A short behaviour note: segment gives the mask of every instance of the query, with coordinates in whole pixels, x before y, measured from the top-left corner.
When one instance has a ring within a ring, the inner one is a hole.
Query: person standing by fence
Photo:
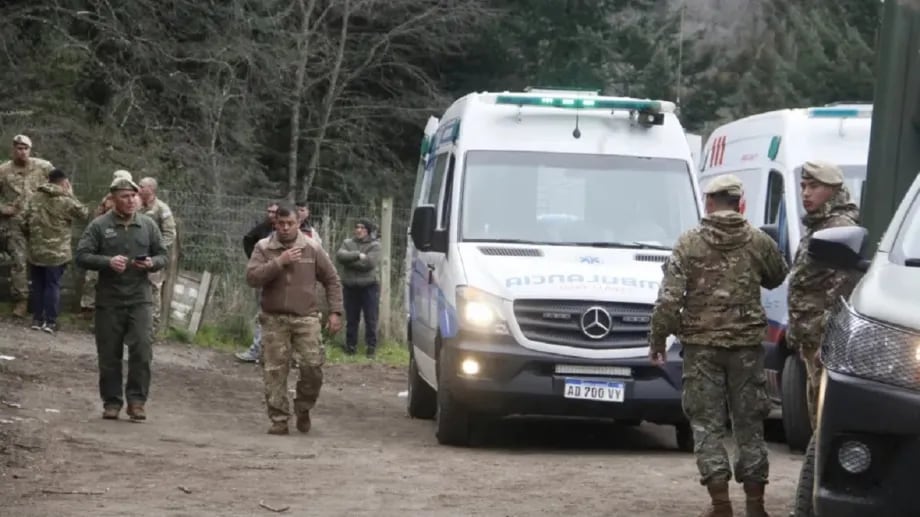
[[[153,327],[152,299],[148,273],[168,267],[168,260],[159,229],[153,220],[138,212],[137,194],[140,189],[132,180],[122,178],[114,181],[110,188],[114,203],[114,209],[94,219],[83,232],[76,250],[76,262],[81,268],[99,271],[96,297],[95,330],[99,369],[99,388],[104,407],[103,419],[117,419],[124,400],[127,400],[127,414],[133,420],[146,420],[145,404],[148,398],[151,375],[150,368],[152,357]],[[122,359],[125,345],[129,352],[127,381],[122,392]]]
[[[47,183],[40,186],[27,204],[23,222],[23,232],[27,240],[27,252],[33,289],[32,320],[31,328],[52,334],[56,331],[60,302],[61,279],[67,265],[72,259],[72,225],[75,220],[85,220],[89,211],[74,195],[67,175],[57,168],[49,172]]]
[[[49,174],[54,167],[50,162],[30,156],[32,148],[32,141],[28,136],[19,134],[13,138],[12,160],[0,164],[0,229],[6,249],[12,259],[11,270],[11,294],[14,301],[13,315],[23,319],[28,311],[29,287],[27,267],[27,243],[22,231],[23,213],[29,200],[39,186],[46,182]]]
[[[158,184],[155,178],[145,176],[139,183],[140,190],[141,212],[155,221],[161,233],[163,246],[168,252],[175,242],[177,237],[177,226],[175,218],[169,206],[157,197]],[[162,294],[162,287],[167,275],[167,268],[158,271],[149,273],[148,278],[151,284],[153,303],[154,332],[158,333],[160,329],[160,314],[163,301]]]
[[[267,412],[272,424],[268,434],[283,435],[289,432],[288,420],[291,414],[287,393],[288,375],[292,359],[296,361],[300,371],[294,402],[297,429],[304,434],[311,429],[310,412],[317,401],[323,380],[322,366],[325,360],[317,293],[317,282],[323,285],[330,312],[327,328],[333,335],[341,329],[342,291],[338,274],[330,259],[321,247],[301,232],[295,212],[287,207],[278,207],[274,232],[257,243],[247,265],[246,280],[251,287],[261,289],[259,318],[263,331],[263,371]]]
[[[252,228],[242,239],[244,251],[248,261],[251,257],[255,246],[258,241],[271,235],[273,231],[276,214],[279,205],[272,201],[266,208],[266,217]],[[253,340],[249,349],[243,352],[236,353],[234,357],[243,362],[255,362],[259,361],[261,354],[261,325],[257,319],[255,326],[253,336]],[[257,289],[257,299],[260,297],[261,291]]]
[[[346,239],[336,254],[336,258],[343,268],[342,278],[346,316],[346,335],[345,352],[350,355],[356,354],[358,330],[362,312],[365,320],[365,340],[367,357],[374,357],[376,352],[379,299],[380,294],[378,274],[381,252],[380,243],[371,236],[374,229],[373,224],[367,219],[360,219],[355,226],[353,238]]]

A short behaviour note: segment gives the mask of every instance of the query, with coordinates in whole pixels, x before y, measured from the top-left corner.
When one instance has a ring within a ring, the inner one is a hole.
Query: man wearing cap
[[[726,424],[730,417],[738,452],[734,468],[734,479],[743,484],[746,497],[746,516],[765,516],[764,491],[768,479],[769,465],[762,424],[772,407],[765,386],[763,341],[767,327],[765,313],[761,303],[761,287],[773,289],[782,284],[788,272],[787,265],[775,242],[763,232],[751,226],[738,210],[743,193],[741,180],[732,175],[716,177],[704,191],[706,213],[699,226],[683,234],[678,240],[664,268],[664,275],[652,317],[649,338],[651,362],[662,365],[668,354],[666,339],[673,334],[683,347],[683,382],[682,405],[691,426],[698,469],[711,498],[711,506],[701,515],[711,517],[732,516],[729,485],[733,472],[724,443]]]
[[[849,296],[863,274],[856,271],[836,269],[817,262],[808,255],[808,245],[814,232],[828,228],[859,225],[859,210],[851,200],[850,194],[843,182],[843,174],[839,167],[831,163],[815,160],[806,162],[803,166],[801,176],[801,197],[806,214],[801,218],[806,230],[798,246],[791,270],[788,294],[789,317],[787,335],[790,347],[799,352],[806,366],[808,376],[807,385],[807,401],[812,427],[816,427],[816,411],[818,390],[822,368],[817,354],[824,334],[827,315],[840,298]]]
[[[32,301],[32,330],[41,330],[51,334],[57,331],[57,317],[59,312],[61,279],[67,264],[72,260],[72,226],[75,220],[84,220],[90,211],[74,196],[67,174],[59,169],[54,169],[49,173],[47,183],[40,186],[27,204],[23,220],[23,232],[28,241],[27,252],[34,295]]]
[[[90,319],[93,313],[95,306],[95,291],[98,278],[98,272],[89,270],[85,274],[84,283],[81,294],[81,311],[86,319]],[[94,218],[104,214],[111,210],[113,206],[113,197],[110,191],[104,196],[95,210],[92,217]],[[125,179],[132,180],[132,176],[130,172],[125,170],[116,170],[113,174],[113,182],[119,179]]]
[[[170,208],[167,204],[158,198],[157,194],[158,184],[155,178],[145,177],[139,181],[140,190],[141,212],[154,220],[161,232],[163,245],[167,250],[174,244],[177,234],[177,228],[176,221]],[[155,333],[159,330],[160,316],[162,301],[162,286],[165,280],[167,269],[148,274],[152,289]]]
[[[150,379],[150,364],[152,357],[153,325],[152,298],[148,273],[166,268],[168,260],[159,229],[152,219],[138,212],[137,196],[139,188],[131,179],[119,178],[110,185],[114,207],[111,211],[94,219],[85,230],[76,249],[76,263],[82,268],[100,272],[96,292],[95,331],[99,369],[99,388],[104,408],[103,419],[117,419],[123,403],[127,401],[127,414],[133,420],[146,420],[145,405],[148,398]],[[128,349],[128,376],[123,390],[122,385],[122,358],[125,345]]]
[[[342,279],[346,317],[346,333],[345,352],[349,355],[356,353],[359,323],[364,312],[366,357],[374,357],[377,344],[377,330],[379,298],[380,293],[379,288],[378,271],[381,253],[381,245],[371,235],[373,226],[369,219],[359,219],[355,225],[353,238],[346,239],[336,254],[336,259],[342,267]]]
[[[23,213],[29,200],[40,185],[46,183],[53,166],[49,161],[31,157],[32,141],[27,135],[16,135],[13,140],[12,159],[0,165],[0,233],[6,243],[7,250],[12,259],[11,272],[11,294],[15,304],[13,310],[14,316],[22,318],[26,316],[29,293],[29,288],[26,265],[27,243],[22,231]]]

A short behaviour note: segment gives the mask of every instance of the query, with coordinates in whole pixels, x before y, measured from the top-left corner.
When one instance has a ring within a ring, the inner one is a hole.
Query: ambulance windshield
[[[466,154],[462,192],[461,219],[461,240],[485,242],[519,242],[549,245],[584,245],[672,247],[681,233],[697,224],[700,216],[694,195],[691,172],[686,162],[674,159],[558,153],[507,151],[471,151]]]

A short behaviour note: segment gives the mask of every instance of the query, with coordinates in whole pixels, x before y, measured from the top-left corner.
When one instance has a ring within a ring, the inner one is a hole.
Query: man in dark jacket
[[[243,238],[243,246],[247,259],[251,258],[256,243],[262,239],[270,236],[274,229],[274,224],[278,207],[278,203],[272,202],[266,207],[266,218],[254,226]],[[234,357],[243,362],[257,362],[261,354],[261,327],[258,321],[256,321],[252,343],[249,349],[243,352],[236,353]]]
[[[353,238],[346,240],[336,254],[336,258],[343,268],[341,281],[343,286],[344,301],[346,316],[346,337],[345,352],[350,355],[356,353],[358,328],[363,311],[365,321],[365,333],[366,353],[368,357],[374,357],[377,343],[377,326],[379,299],[379,286],[378,273],[381,251],[380,243],[371,237],[374,227],[368,219],[361,219],[356,223]]]

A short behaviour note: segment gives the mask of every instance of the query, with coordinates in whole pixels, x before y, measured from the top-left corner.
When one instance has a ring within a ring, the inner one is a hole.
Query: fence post
[[[380,309],[381,333],[385,340],[391,338],[391,302],[392,298],[391,279],[392,256],[393,198],[384,198],[381,207],[381,259],[380,270],[381,274]]]

